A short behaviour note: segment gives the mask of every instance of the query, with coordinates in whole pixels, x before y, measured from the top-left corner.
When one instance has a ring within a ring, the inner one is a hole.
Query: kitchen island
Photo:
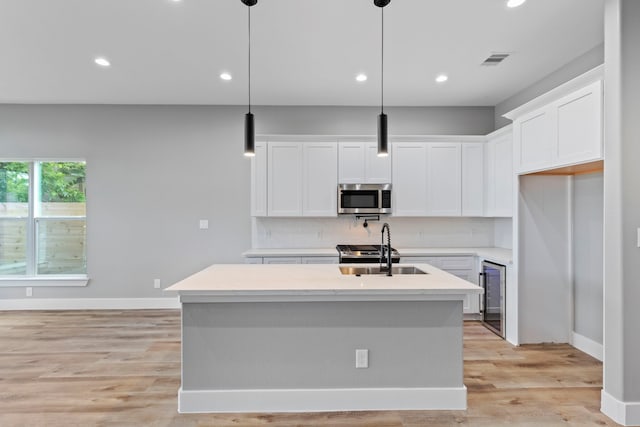
[[[428,274],[402,275],[343,275],[337,265],[234,265],[212,265],[166,289],[179,293],[182,306],[182,378],[178,407],[180,412],[279,412],[410,409],[466,409],[466,388],[463,383],[463,300],[467,294],[481,294],[480,287],[426,264],[414,265]]]

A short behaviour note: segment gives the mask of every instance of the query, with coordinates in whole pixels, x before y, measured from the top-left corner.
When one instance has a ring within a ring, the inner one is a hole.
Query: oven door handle
[[[479,311],[481,314],[484,313],[485,306],[486,292],[486,288],[484,279],[485,273],[481,272],[479,274],[478,284],[483,290],[483,294],[479,295],[480,299],[480,307]]]

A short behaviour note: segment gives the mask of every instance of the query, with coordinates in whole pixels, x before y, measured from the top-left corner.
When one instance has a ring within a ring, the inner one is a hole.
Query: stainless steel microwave
[[[391,214],[391,184],[338,184],[338,214]]]

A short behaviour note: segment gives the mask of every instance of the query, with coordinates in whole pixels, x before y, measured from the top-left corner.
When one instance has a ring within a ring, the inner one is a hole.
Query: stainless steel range
[[[340,244],[336,246],[339,256],[339,263],[379,263],[381,259],[381,245],[350,245]],[[400,259],[400,255],[396,249],[392,248],[392,253],[391,257],[392,263],[399,263]],[[383,263],[387,263],[386,256],[382,260]]]

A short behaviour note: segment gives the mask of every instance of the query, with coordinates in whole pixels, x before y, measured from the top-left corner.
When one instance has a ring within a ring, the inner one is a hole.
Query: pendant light
[[[250,157],[255,156],[255,138],[254,117],[251,111],[251,11],[251,7],[257,4],[257,0],[241,0],[242,3],[248,7],[248,83],[248,112],[245,116],[245,136],[244,155]]]
[[[380,157],[384,157],[388,156],[388,139],[387,116],[384,112],[384,66],[384,7],[390,3],[390,0],[374,0],[374,5],[381,8],[381,112],[378,118],[378,148],[377,155]]]

